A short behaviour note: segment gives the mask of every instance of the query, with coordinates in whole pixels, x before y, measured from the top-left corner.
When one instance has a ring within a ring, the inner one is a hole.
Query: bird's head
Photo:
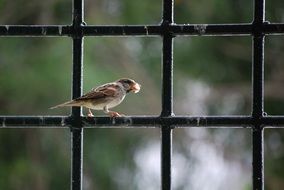
[[[136,93],[140,91],[141,85],[133,80],[131,79],[126,78],[122,78],[122,79],[117,80],[117,82],[121,83],[124,88],[126,92],[132,92]]]

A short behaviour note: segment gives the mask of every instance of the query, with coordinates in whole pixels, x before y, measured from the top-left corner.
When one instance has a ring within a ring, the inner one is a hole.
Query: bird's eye
[[[129,89],[130,87],[131,86],[127,83],[124,83],[123,85],[125,89]]]

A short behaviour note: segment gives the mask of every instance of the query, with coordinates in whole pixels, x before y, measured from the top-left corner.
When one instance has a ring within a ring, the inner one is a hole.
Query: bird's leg
[[[109,110],[107,106],[106,105],[103,109],[104,112],[112,117],[120,117],[121,116],[118,112],[112,111]]]
[[[88,115],[86,116],[90,117],[94,117],[93,112],[92,114],[91,109],[88,109]]]

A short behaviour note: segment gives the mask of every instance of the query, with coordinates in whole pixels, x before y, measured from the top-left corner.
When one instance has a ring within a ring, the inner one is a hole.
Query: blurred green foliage
[[[216,115],[220,114],[231,115],[250,115],[251,107],[252,42],[250,36],[190,37],[177,36],[174,45],[174,108],[176,114],[187,115]],[[49,107],[70,99],[72,76],[72,39],[65,37],[41,38],[28,38],[20,37],[4,38],[0,38],[0,115],[69,115],[69,109],[48,110]],[[97,85],[124,77],[133,78],[143,85],[140,94],[130,94],[123,103],[115,109],[128,115],[159,115],[161,110],[161,61],[162,39],[158,37],[86,37],[84,41],[84,93]],[[11,190],[34,189],[38,190],[57,189],[70,189],[70,137],[69,129],[0,129],[0,189]],[[159,186],[160,181],[152,176],[150,172],[144,177],[137,160],[144,154],[146,164],[160,165],[144,151],[159,141],[159,131],[155,129],[85,129],[84,150],[84,189],[145,189],[149,190]],[[232,129],[224,131],[216,130],[195,131],[196,135],[204,134],[198,140],[193,131],[180,129],[174,132],[174,156],[185,157],[190,164],[196,166],[199,158],[188,153],[188,146],[199,142],[211,144],[221,150],[224,160],[240,163],[241,167],[248,168],[251,161],[250,136],[247,131],[238,132]],[[85,1],[85,20],[90,25],[122,24],[157,24],[161,22],[162,10],[162,1],[109,0]],[[236,23],[253,22],[253,1],[238,0],[234,1],[216,0],[205,1],[201,0],[175,0],[175,23]],[[72,16],[72,2],[64,0],[52,0],[46,1],[0,0],[0,24],[57,24],[70,25]],[[265,111],[269,114],[283,114],[284,96],[283,83],[284,79],[283,56],[283,36],[267,36],[266,40],[265,57]],[[265,131],[265,175],[266,189],[281,190],[284,186],[282,180],[284,176],[283,130],[271,129]],[[270,22],[283,22],[283,0],[267,1],[267,17]],[[246,179],[238,188],[251,189],[250,179]],[[176,189],[187,189],[187,179],[176,185]],[[154,157],[159,159],[159,148]],[[146,183],[151,184],[151,188],[147,187]],[[96,112],[99,116],[104,113]]]

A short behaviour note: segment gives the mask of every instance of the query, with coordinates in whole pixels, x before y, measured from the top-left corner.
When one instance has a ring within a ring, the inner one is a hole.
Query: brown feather
[[[59,107],[74,106],[79,107],[83,105],[84,102],[75,100],[71,100],[71,101],[66,102],[55,106],[50,108],[51,109],[59,108]]]
[[[93,99],[97,100],[107,97],[112,97],[116,96],[118,92],[117,92],[115,88],[120,87],[116,85],[117,86],[112,87],[99,89],[99,88],[89,92],[80,97],[75,99],[76,100],[95,100]]]
[[[70,101],[60,104],[50,108],[51,109],[68,106],[76,106],[80,107],[81,106],[85,106],[85,105],[95,101],[98,102],[103,102],[107,101],[106,97],[112,97],[116,96],[118,92],[117,92],[116,88],[120,88],[119,86],[112,83],[110,83],[103,86],[104,87],[108,86],[112,86],[114,87],[102,88],[100,87],[93,90],[87,93],[82,96]],[[88,107],[87,105],[86,107]]]

